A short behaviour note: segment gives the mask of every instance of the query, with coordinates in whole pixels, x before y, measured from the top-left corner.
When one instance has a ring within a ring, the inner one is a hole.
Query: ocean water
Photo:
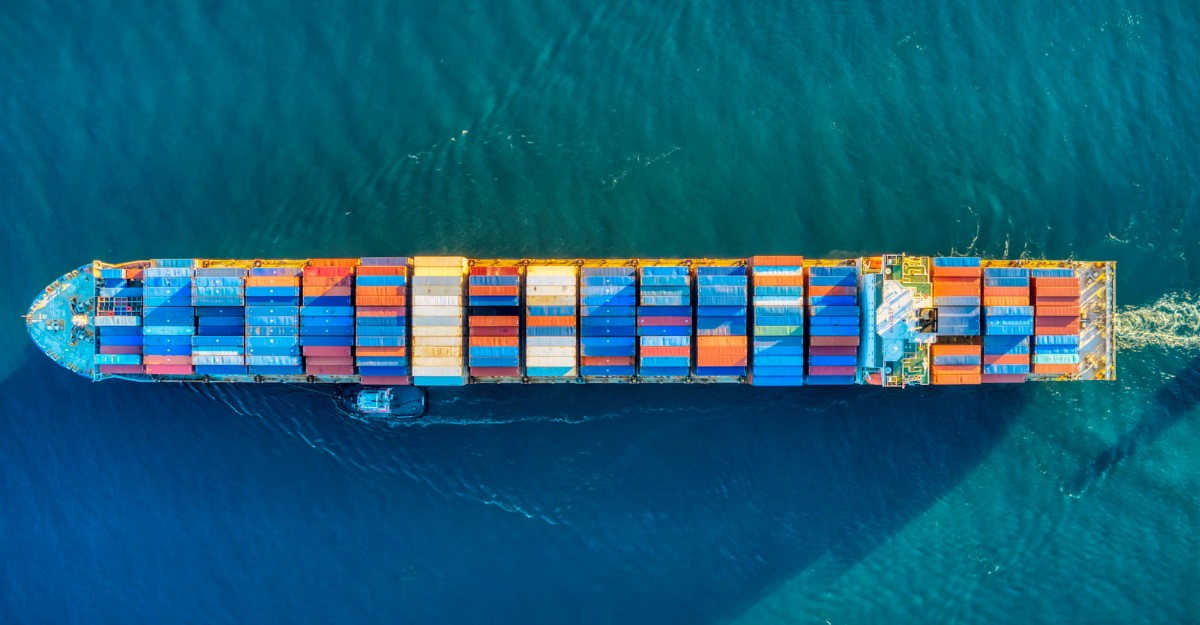
[[[0,5],[0,311],[0,520],[0,621],[7,623],[1130,623],[1193,623],[1200,619],[1200,361],[1199,6],[1193,2],[951,3],[617,2],[128,2],[31,0]],[[35,352],[18,317],[43,285],[82,262],[172,256],[258,257],[457,253],[479,257],[829,255],[887,251],[1117,259],[1125,341],[1117,383],[905,390],[642,387],[473,388],[435,391],[424,423],[391,428],[342,418],[327,399],[298,388],[207,388],[83,382]]]

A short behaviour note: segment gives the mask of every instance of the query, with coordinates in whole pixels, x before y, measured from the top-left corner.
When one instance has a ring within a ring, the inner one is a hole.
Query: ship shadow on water
[[[1070,497],[1082,497],[1092,487],[1103,482],[1108,475],[1121,464],[1127,462],[1141,448],[1151,444],[1182,419],[1200,403],[1200,355],[1191,358],[1181,371],[1156,392],[1150,405],[1139,420],[1113,444],[1099,451],[1061,490]]]
[[[736,615],[787,580],[814,569],[833,574],[851,567],[925,511],[986,459],[1025,404],[1028,389],[1017,386],[891,390],[865,387],[779,389],[729,385],[500,385],[429,390],[429,413],[421,422],[398,427],[353,421],[337,412],[332,400],[294,388],[202,385],[196,388],[111,381],[92,385],[32,353],[25,366],[0,383],[9,411],[38,404],[67,440],[110,441],[112,455],[151,456],[164,489],[191,480],[197,464],[211,458],[188,506],[222,497],[222,484],[260,473],[308,471],[302,481],[320,483],[322,473],[339,475],[337,497],[365,499],[387,492],[400,501],[388,523],[409,532],[372,536],[371,551],[405,553],[420,577],[455,580],[452,584],[411,587],[382,583],[359,589],[381,610],[408,613],[414,622],[494,622],[519,617],[525,623],[718,622]],[[302,490],[262,489],[274,506],[338,510],[333,495],[306,485]],[[145,590],[186,602],[182,577],[151,578]],[[422,571],[442,559],[469,565],[462,570]],[[411,553],[418,535],[427,557]],[[253,599],[231,598],[233,609]],[[313,465],[314,457],[338,459]]]

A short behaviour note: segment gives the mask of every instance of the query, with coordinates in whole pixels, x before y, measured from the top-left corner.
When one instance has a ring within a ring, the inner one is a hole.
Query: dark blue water
[[[134,5],[93,1],[9,3],[0,7],[1,306],[11,320],[0,333],[0,621],[18,623],[378,623],[1185,622],[1200,614],[1197,528],[1200,445],[1196,294],[1200,287],[1200,209],[1197,189],[1200,10],[1190,2],[960,5],[854,2],[819,5],[637,2],[407,3],[202,2]],[[454,252],[474,256],[712,256],[783,252],[820,256],[887,251],[1119,260],[1119,295],[1136,335],[1119,358],[1119,383],[917,390],[647,387],[481,388],[434,392],[426,423],[391,428],[348,421],[325,398],[298,388],[217,388],[85,383],[36,353],[17,319],[42,285],[91,258],[344,256]]]

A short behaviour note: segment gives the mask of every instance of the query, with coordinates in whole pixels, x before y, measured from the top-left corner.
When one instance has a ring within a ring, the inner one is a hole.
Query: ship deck
[[[37,346],[53,360],[69,370],[89,379],[98,379],[94,363],[95,347],[95,329],[91,323],[95,301],[95,283],[89,263],[63,275],[47,286],[32,303],[25,317],[28,332]]]

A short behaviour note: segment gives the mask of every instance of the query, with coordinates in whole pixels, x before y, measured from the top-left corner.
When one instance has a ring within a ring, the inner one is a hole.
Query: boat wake
[[[1168,348],[1183,350],[1200,350],[1200,294],[1184,292],[1166,294],[1149,306],[1128,306],[1121,309],[1116,316],[1117,344],[1121,350],[1138,351],[1153,347]]]

